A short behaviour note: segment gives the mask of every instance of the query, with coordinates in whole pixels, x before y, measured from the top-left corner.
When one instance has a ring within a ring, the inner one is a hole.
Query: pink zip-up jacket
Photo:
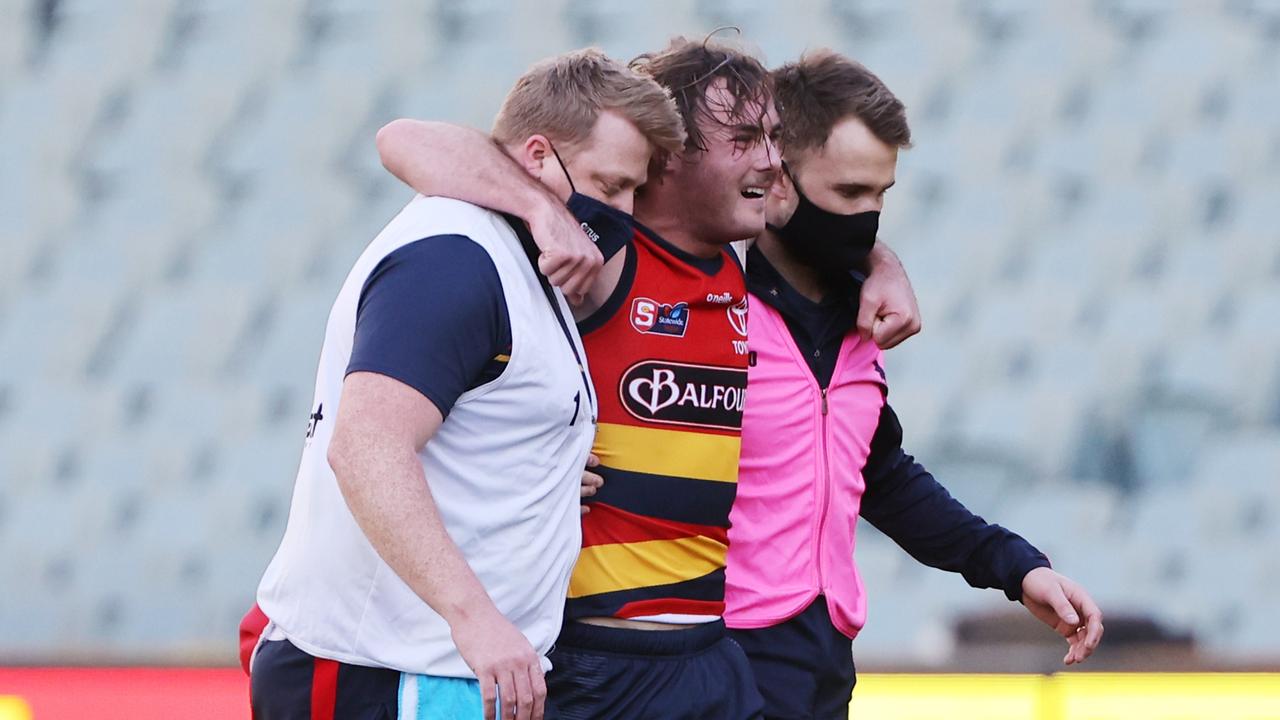
[[[882,352],[872,341],[863,341],[854,330],[845,336],[829,388],[821,390],[779,312],[755,296],[749,297],[748,337],[755,364],[749,368],[737,496],[731,512],[726,575],[726,623],[730,628],[749,629],[774,626],[799,614],[820,594],[824,595],[834,627],[853,639],[866,621],[866,601],[862,583],[853,560],[857,520],[865,485],[862,472],[888,391],[880,367]]]

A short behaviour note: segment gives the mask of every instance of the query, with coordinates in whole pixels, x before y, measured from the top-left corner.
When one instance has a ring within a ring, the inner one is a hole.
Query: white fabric
[[[489,252],[502,282],[514,341],[509,362],[498,379],[462,395],[420,455],[427,481],[447,529],[500,611],[518,627],[545,659],[560,628],[570,574],[581,545],[579,494],[581,473],[594,436],[594,405],[584,394],[583,372],[514,232],[500,215],[456,200],[417,197],[396,216],[357,260],[330,312],[312,407],[323,405],[322,415],[304,449],[285,535],[258,589],[258,602],[267,616],[296,646],[315,656],[412,673],[465,678],[474,676],[452,644],[449,626],[382,561],[355,523],[326,458],[353,341],[357,305],[364,282],[382,258],[407,243],[437,235],[462,233]],[[580,358],[586,361],[569,308],[557,290],[555,294]]]

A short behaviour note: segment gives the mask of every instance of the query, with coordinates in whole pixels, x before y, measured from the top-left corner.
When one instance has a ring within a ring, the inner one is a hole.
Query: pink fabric
[[[878,368],[883,353],[874,344],[851,332],[844,340],[827,394],[825,415],[821,391],[778,312],[753,295],[748,315],[749,347],[756,357],[748,377],[738,489],[732,511],[726,574],[726,623],[733,628],[760,628],[782,623],[804,610],[819,593],[824,594],[836,629],[853,638],[865,623],[867,602],[853,558],[857,521],[864,485],[862,473],[885,398],[886,386]]]

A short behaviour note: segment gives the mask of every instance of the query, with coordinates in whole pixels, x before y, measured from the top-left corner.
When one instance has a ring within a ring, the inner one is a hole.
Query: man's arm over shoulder
[[[868,259],[869,274],[862,286],[857,319],[857,328],[864,339],[871,339],[882,349],[890,349],[919,332],[922,326],[916,296],[902,264],[897,255],[882,241],[877,241]]]
[[[520,217],[527,223],[540,250],[539,269],[573,302],[577,302],[591,289],[603,261],[601,255],[559,198],[533,177],[486,135],[476,130],[441,122],[398,119],[381,128],[376,137],[376,145],[384,167],[399,179],[423,195],[449,197]]]

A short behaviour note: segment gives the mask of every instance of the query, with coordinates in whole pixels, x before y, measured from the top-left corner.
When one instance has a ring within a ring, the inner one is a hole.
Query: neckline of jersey
[[[657,233],[637,220],[635,224],[637,229],[648,239],[679,260],[708,276],[716,276],[724,266],[724,256],[727,251],[731,252],[729,246],[725,245],[715,257],[705,258],[694,255],[674,245],[663,238]]]

